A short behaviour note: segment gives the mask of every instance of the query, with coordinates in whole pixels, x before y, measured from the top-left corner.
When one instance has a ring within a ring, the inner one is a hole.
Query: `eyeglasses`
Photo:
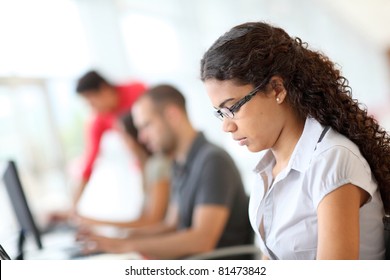
[[[240,108],[246,103],[251,100],[254,95],[259,91],[261,87],[263,87],[267,80],[266,78],[261,84],[256,87],[249,93],[230,107],[231,108],[222,108],[214,112],[215,116],[222,121],[225,117],[230,119],[234,118],[234,113],[239,111]]]

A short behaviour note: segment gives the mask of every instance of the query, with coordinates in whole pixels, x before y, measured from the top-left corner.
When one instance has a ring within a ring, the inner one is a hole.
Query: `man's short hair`
[[[186,112],[186,104],[185,99],[183,95],[179,90],[172,86],[167,84],[162,84],[157,86],[156,86],[149,89],[144,95],[145,97],[149,97],[158,109],[163,109],[167,105],[172,104],[177,106],[185,112]]]
[[[82,94],[86,92],[87,91],[95,91],[99,90],[101,85],[103,84],[110,85],[107,81],[101,74],[94,70],[90,70],[92,71],[89,71],[79,78],[77,83],[76,90],[77,93]]]

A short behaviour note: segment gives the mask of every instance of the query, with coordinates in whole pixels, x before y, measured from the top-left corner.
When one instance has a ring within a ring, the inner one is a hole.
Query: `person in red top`
[[[113,85],[104,78],[96,71],[92,70],[80,77],[77,83],[76,92],[86,100],[96,114],[93,119],[88,128],[87,133],[86,157],[82,173],[82,179],[76,191],[74,198],[74,207],[76,206],[91,175],[94,163],[99,153],[100,142],[104,133],[113,128],[118,118],[129,111],[136,100],[146,90],[146,86],[142,83],[137,81],[122,85]]]

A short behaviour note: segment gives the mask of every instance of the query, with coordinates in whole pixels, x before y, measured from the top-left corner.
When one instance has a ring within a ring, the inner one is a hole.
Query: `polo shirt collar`
[[[184,168],[184,170],[187,170],[191,163],[200,149],[207,140],[202,132],[198,132],[196,137],[195,137],[189,150],[184,164],[180,164],[176,161],[174,161],[174,168]]]
[[[200,149],[206,141],[206,139],[203,133],[202,132],[198,132],[197,135],[193,141],[193,142],[189,151],[186,158],[186,165],[192,162],[192,160],[193,160]]]

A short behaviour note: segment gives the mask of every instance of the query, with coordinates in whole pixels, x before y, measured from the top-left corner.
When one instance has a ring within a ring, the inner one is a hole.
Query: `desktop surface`
[[[31,260],[127,260],[125,259],[138,260],[143,259],[142,255],[136,252],[132,252],[120,254],[102,253],[96,253],[85,255],[82,252],[82,244],[75,241],[75,231],[69,230],[62,231],[49,232],[43,235],[42,236],[43,249],[38,249],[32,243],[32,247],[26,245],[26,249],[24,253],[24,259]]]

